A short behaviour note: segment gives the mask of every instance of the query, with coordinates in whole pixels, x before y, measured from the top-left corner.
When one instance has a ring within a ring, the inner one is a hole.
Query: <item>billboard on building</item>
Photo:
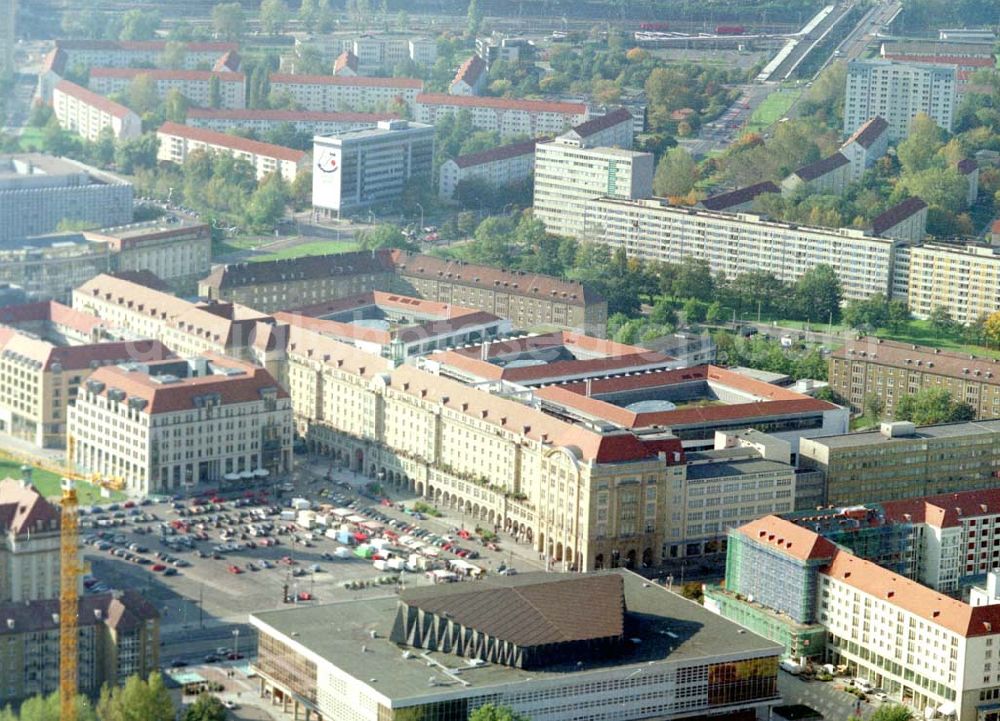
[[[337,146],[314,143],[314,167],[312,177],[312,205],[316,207],[339,211],[341,203],[341,175],[342,157],[341,148]]]

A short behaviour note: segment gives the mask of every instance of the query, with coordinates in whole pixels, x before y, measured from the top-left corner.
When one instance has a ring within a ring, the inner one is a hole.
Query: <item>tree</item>
[[[968,182],[955,168],[945,168],[931,167],[920,171],[903,175],[898,184],[899,190],[922,199],[934,208],[939,208],[954,214],[963,210],[966,206]]]
[[[877,424],[881,419],[884,409],[884,404],[881,398],[874,394],[866,394],[863,400],[863,404],[862,411],[865,417]]]
[[[184,68],[185,64],[187,51],[185,43],[172,40],[166,43],[164,50],[159,59],[159,63],[162,67],[172,69],[179,69]]]
[[[688,151],[681,147],[676,147],[669,150],[660,160],[657,166],[653,181],[653,191],[658,195],[670,197],[686,195],[692,190],[697,179],[697,168],[693,159]]]
[[[843,311],[843,319],[846,324],[855,329],[870,332],[888,325],[889,317],[888,303],[884,294],[878,293],[865,300],[853,300],[847,303]]]
[[[918,113],[911,121],[907,138],[897,145],[897,154],[904,173],[910,174],[926,170],[931,166],[937,153],[943,147],[942,131],[935,121],[926,114]]]
[[[173,721],[176,717],[176,710],[160,673],[153,671],[145,682],[137,675],[130,676],[126,681],[124,686],[117,686],[110,690],[107,686],[102,688],[97,707],[97,714],[101,721]]]
[[[242,36],[245,30],[245,16],[239,1],[229,3],[219,3],[212,8],[212,21],[215,32],[224,38],[230,40],[237,39]]]
[[[957,325],[950,312],[945,306],[935,306],[932,310],[928,318],[930,325],[937,333],[947,336],[954,334],[957,329]]]
[[[114,163],[115,143],[114,131],[109,126],[104,128],[100,131],[96,140],[90,147],[90,159],[92,163],[101,167],[106,167]]]
[[[28,699],[21,705],[19,717],[21,721],[60,721],[60,703],[59,692],[56,691],[47,696],[36,696]],[[81,694],[76,700],[77,716],[78,721],[97,721],[97,717],[89,700]],[[18,717],[8,708],[0,716],[1,721],[17,721]]]
[[[289,19],[291,14],[287,5],[283,0],[263,0],[260,6],[260,24],[264,31],[270,34],[280,34],[284,29]]]
[[[184,123],[186,120],[189,102],[185,96],[176,88],[171,88],[168,92],[164,100],[164,110],[166,119],[173,122]]]
[[[466,31],[468,35],[474,37],[478,35],[481,29],[483,21],[483,13],[479,5],[478,0],[469,0],[467,12],[467,18]]]
[[[278,171],[266,177],[252,194],[246,209],[246,221],[252,227],[270,230],[283,215],[290,198],[290,190]]]
[[[705,322],[712,325],[717,325],[724,320],[724,313],[723,308],[720,302],[716,300],[711,303],[707,308],[705,316]]]
[[[913,721],[915,718],[913,712],[908,708],[899,704],[885,704],[880,707],[869,717],[869,721]]]
[[[28,121],[28,126],[39,128],[45,127],[54,115],[52,106],[44,102],[38,101],[33,104],[30,111]]]
[[[508,707],[491,704],[487,704],[476,709],[469,714],[468,721],[530,721],[529,717],[525,716],[514,711]]]
[[[474,235],[475,242],[470,246],[472,259],[476,262],[503,268],[508,268],[512,265],[513,259],[510,249],[510,242],[513,231],[513,224],[512,219],[506,216],[492,216],[481,222],[476,229]]]
[[[677,325],[677,315],[671,302],[665,298],[660,298],[654,305],[649,315],[650,321],[659,325],[671,326],[672,327]]]
[[[910,421],[918,425],[928,425],[942,423],[974,420],[976,411],[968,404],[954,399],[947,388],[939,387],[926,387],[913,394],[902,395],[897,404],[894,415],[895,419],[903,421]]]
[[[837,322],[840,317],[842,294],[840,283],[833,268],[826,264],[818,264],[804,273],[795,284],[793,291],[793,299],[796,311],[799,317],[820,322]]]
[[[217,109],[222,106],[221,82],[218,74],[212,74],[209,81],[209,106],[212,108]]]
[[[122,24],[119,39],[126,41],[136,41],[153,39],[161,21],[159,11],[145,11],[138,9],[132,9],[125,12],[122,18]]]
[[[218,697],[210,694],[202,694],[186,709],[181,721],[225,721],[228,717],[227,711]]]
[[[690,298],[683,304],[682,311],[687,324],[704,322],[706,318],[708,305],[706,303],[694,298]]]
[[[419,250],[406,239],[399,227],[391,224],[383,224],[366,231],[359,232],[357,237],[360,247],[365,250],[373,250],[387,248],[399,248],[407,250]]]
[[[672,293],[674,297],[684,299],[693,298],[706,302],[713,301],[714,284],[708,263],[690,256],[686,256],[681,263],[672,284]]]
[[[128,106],[139,115],[154,111],[158,106],[160,102],[158,94],[156,81],[147,73],[139,73],[129,84],[127,90]]]
[[[300,6],[297,16],[299,20],[307,30],[311,31],[318,18],[319,9],[316,0],[301,0]]]
[[[156,166],[159,141],[155,133],[147,133],[137,138],[119,143],[115,151],[114,160],[119,169],[126,174],[132,174],[137,168],[152,168]]]
[[[992,346],[1000,346],[1000,311],[996,311],[987,316],[983,324],[983,333],[988,343]]]

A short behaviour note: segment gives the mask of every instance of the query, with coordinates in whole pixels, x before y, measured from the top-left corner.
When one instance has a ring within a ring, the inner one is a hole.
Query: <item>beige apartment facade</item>
[[[979,245],[949,245],[928,243],[909,249],[907,300],[911,311],[917,318],[926,318],[937,308],[946,308],[956,322],[969,324],[1000,309],[1000,258],[995,247]]]
[[[326,112],[336,112],[351,111],[368,112],[389,110],[401,103],[407,107],[412,108],[416,98],[423,88],[423,82],[418,79],[277,74],[271,74],[270,79],[272,94],[286,94],[300,107],[307,111]]]

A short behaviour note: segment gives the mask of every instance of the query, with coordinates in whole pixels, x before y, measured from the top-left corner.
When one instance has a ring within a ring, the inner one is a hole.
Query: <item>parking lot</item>
[[[250,630],[245,624],[248,613],[295,603],[322,603],[396,592],[398,583],[407,586],[432,583],[428,570],[444,576],[459,558],[489,574],[509,566],[521,571],[542,567],[530,545],[515,544],[509,537],[487,548],[459,518],[414,516],[411,497],[367,498],[360,495],[369,479],[301,459],[300,469],[289,484],[157,502],[115,504],[81,509],[81,537],[90,573],[84,582],[90,591],[129,587],[141,590],[161,610],[162,663],[194,662],[233,651],[237,643],[245,653],[254,646]],[[359,534],[348,543],[326,537],[322,525],[309,532],[298,526],[289,507],[293,498],[305,498],[314,509],[350,511],[355,523],[344,523]],[[364,541],[359,520],[373,529],[381,525],[385,532],[366,530],[370,542],[385,548],[366,559],[355,556],[356,544]],[[418,565],[405,568],[419,545]],[[229,635],[240,628],[241,638]]]

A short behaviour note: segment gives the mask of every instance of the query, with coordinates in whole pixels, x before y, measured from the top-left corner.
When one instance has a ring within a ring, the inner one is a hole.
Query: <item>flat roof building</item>
[[[432,126],[403,120],[379,121],[377,128],[353,131],[330,137],[314,137],[313,208],[324,215],[339,217],[379,204],[399,201],[408,182],[419,179],[431,180],[434,150],[434,130]]]

